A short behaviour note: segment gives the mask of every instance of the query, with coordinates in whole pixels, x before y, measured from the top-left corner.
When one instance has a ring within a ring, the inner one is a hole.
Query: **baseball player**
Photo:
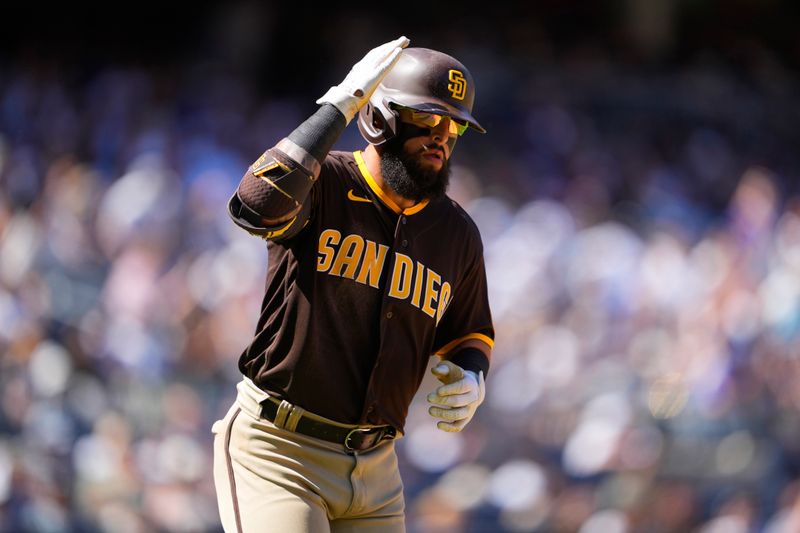
[[[443,431],[462,431],[482,401],[494,336],[479,231],[463,209],[446,196],[449,161],[458,137],[470,129],[485,131],[471,114],[475,92],[474,80],[464,65],[442,52],[408,47],[409,39],[402,37],[372,49],[344,78],[317,101],[321,108],[295,130],[263,154],[248,168],[228,206],[235,224],[268,241],[268,277],[255,336],[238,361],[243,376],[234,405],[214,426],[214,475],[222,523],[226,532],[281,532],[404,531],[404,501],[393,441],[402,435],[409,405],[423,378],[432,353],[442,359],[432,370],[443,384],[429,395],[430,413]],[[359,129],[369,145],[353,153],[329,151],[344,129],[357,115]]]

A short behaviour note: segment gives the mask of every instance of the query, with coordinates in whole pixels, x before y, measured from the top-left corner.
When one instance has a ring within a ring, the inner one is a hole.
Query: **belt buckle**
[[[370,433],[377,428],[364,428],[356,427],[349,431],[345,438],[344,442],[344,446],[347,451],[360,451],[359,449],[353,448],[350,444],[350,440],[354,433],[363,433],[365,434]]]

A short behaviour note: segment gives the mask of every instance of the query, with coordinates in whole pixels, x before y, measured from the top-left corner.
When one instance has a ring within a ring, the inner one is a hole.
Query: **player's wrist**
[[[351,94],[345,89],[340,86],[333,86],[320,98],[315,102],[322,105],[330,104],[336,108],[345,119],[345,125],[348,125],[357,114],[361,106],[359,97]]]
[[[483,372],[484,377],[487,376],[490,364],[488,358],[484,352],[474,347],[466,347],[448,357],[449,360],[463,369],[471,371],[477,375],[479,372]]]

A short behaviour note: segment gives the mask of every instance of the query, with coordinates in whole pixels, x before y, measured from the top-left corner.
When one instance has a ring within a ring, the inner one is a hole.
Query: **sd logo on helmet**
[[[487,132],[471,114],[475,97],[475,85],[472,76],[466,67],[456,59],[444,53],[424,48],[407,48],[402,53],[398,62],[377,88],[366,105],[359,110],[358,127],[363,137],[371,144],[381,145],[396,134],[400,108],[409,108],[417,111],[450,117],[482,133]]]

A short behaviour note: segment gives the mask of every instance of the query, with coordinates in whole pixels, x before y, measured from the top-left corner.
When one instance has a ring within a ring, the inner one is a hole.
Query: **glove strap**
[[[340,86],[333,86],[320,98],[315,102],[318,104],[330,103],[336,107],[344,116],[348,125],[358,112],[360,99],[363,98],[363,91],[357,88],[356,93],[360,92],[361,96],[351,94]]]

